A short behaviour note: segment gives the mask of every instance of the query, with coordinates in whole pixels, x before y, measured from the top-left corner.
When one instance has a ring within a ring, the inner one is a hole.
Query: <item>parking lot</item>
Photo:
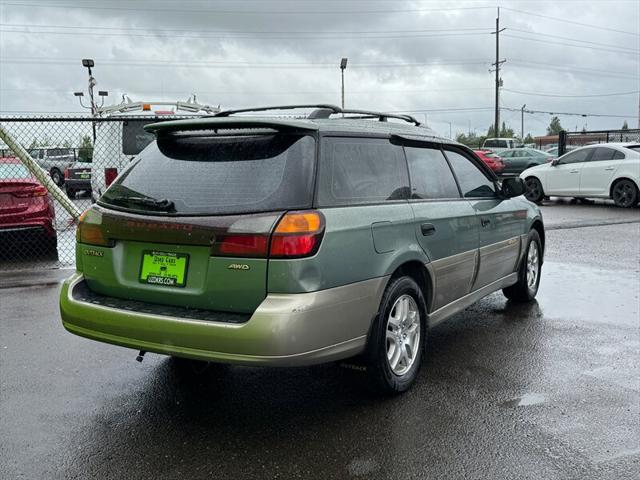
[[[337,478],[480,478],[613,479],[637,478],[640,460],[640,340],[639,336],[640,270],[640,210],[621,210],[607,204],[579,205],[553,200],[542,208],[547,227],[547,252],[537,302],[525,305],[509,304],[501,294],[491,295],[430,332],[426,362],[413,389],[399,397],[377,398],[365,390],[361,372],[339,365],[293,369],[268,369],[212,366],[201,372],[183,371],[168,358],[150,354],[137,364],[134,351],[84,340],[64,332],[57,309],[59,285],[0,289],[0,431],[0,468],[3,478]]]

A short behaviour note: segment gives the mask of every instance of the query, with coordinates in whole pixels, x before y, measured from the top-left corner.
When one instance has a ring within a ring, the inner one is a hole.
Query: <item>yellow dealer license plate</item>
[[[150,284],[165,286],[184,287],[186,283],[186,279],[189,255],[185,254],[169,252],[155,251],[144,251],[143,253],[140,277],[140,282]]]

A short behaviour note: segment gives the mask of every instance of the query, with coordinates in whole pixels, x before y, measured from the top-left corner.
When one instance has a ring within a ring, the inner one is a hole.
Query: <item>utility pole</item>
[[[104,103],[104,98],[109,95],[107,91],[99,91],[98,94],[102,99],[101,106],[96,105],[94,94],[94,88],[98,83],[92,75],[92,69],[95,64],[93,59],[82,59],[82,63],[83,67],[87,68],[89,77],[88,82],[88,90],[90,102],[90,106],[85,106],[82,102],[83,92],[74,92],[74,96],[78,97],[81,106],[91,110],[92,117],[96,117],[99,116],[99,108],[101,108]],[[94,142],[96,138],[96,132],[95,121],[92,121],[92,130]]]
[[[497,8],[496,27],[496,31],[491,33],[496,35],[496,50],[495,63],[491,64],[495,67],[495,104],[494,127],[494,133],[495,137],[499,137],[500,128],[499,123],[500,119],[499,98],[499,90],[501,85],[500,72],[500,65],[507,60],[500,60],[499,55],[499,33],[506,29],[500,29],[500,7]]]
[[[524,144],[524,113],[526,106],[526,104],[524,104],[521,108],[521,139]]]

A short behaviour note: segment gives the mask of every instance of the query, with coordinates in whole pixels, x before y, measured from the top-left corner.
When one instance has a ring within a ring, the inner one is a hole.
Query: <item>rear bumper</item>
[[[234,323],[182,318],[166,315],[143,313],[86,302],[74,297],[74,290],[83,280],[82,273],[76,273],[62,285],[60,306],[63,325],[69,332],[98,341],[151,352],[202,360],[251,365],[296,366],[322,363],[357,355],[364,350],[368,331],[377,310],[387,278],[383,277],[316,292],[297,294],[269,294],[246,322]]]
[[[80,190],[91,191],[91,179],[65,179],[65,188],[70,188],[76,190]]]

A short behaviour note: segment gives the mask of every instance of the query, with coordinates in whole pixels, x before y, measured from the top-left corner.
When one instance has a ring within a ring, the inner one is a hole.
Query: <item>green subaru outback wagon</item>
[[[330,105],[319,105],[305,118],[266,117],[265,109],[226,111],[210,117],[157,123],[145,127],[157,136],[80,219],[77,234],[77,270],[63,285],[59,304],[64,327],[74,334],[111,344],[193,360],[267,366],[308,365],[355,357],[364,362],[372,384],[384,392],[402,392],[417,378],[429,329],[485,296],[500,289],[513,301],[531,301],[538,291],[545,239],[540,209],[522,197],[523,187],[520,178],[499,180],[466,146],[438,137],[410,116],[341,109]]]

